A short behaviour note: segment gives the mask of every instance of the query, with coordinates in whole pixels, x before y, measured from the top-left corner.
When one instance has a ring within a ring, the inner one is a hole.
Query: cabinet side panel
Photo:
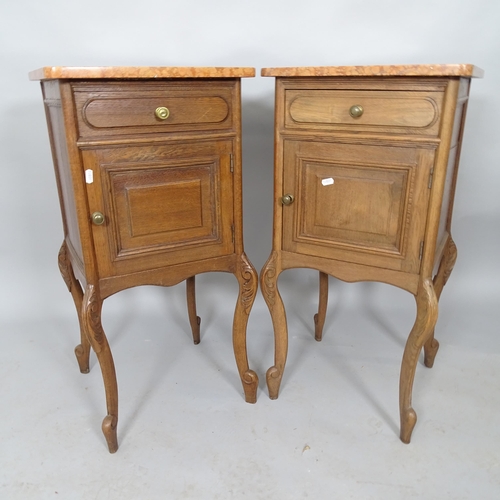
[[[42,83],[42,88],[53,161],[61,208],[65,239],[69,247],[73,262],[83,274],[83,257],[82,246],[78,226],[77,212],[69,161],[69,157],[66,143],[64,122],[59,85],[59,81],[47,81]]]
[[[453,210],[453,206],[460,154],[468,100],[470,79],[461,78],[458,100],[454,120],[451,145],[446,174],[445,184],[443,194],[436,250],[436,265],[438,261],[448,237],[451,233],[451,215]]]
[[[243,198],[242,175],[242,132],[241,109],[241,79],[235,79],[232,88],[232,105],[233,121],[236,132],[234,140],[233,167],[233,188],[234,196],[233,201],[234,205],[233,209],[234,213],[233,222],[234,226],[235,252],[240,255],[244,251],[243,234]]]

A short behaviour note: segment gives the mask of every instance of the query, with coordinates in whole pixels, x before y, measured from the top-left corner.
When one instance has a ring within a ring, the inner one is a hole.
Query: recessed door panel
[[[381,249],[401,253],[401,222],[405,205],[405,196],[411,171],[408,167],[389,169],[361,166],[352,166],[303,160],[300,164],[303,197],[307,200],[312,200],[311,209],[304,211],[304,221],[301,231],[301,235],[358,245],[375,246]]]
[[[216,257],[233,253],[233,247],[231,227],[233,223],[232,175],[230,166],[231,142],[221,141],[180,147],[176,144],[155,147],[119,148],[89,152],[95,168],[99,173],[95,182],[88,186],[91,212],[96,210],[104,212],[105,224],[92,227],[98,253],[97,258],[102,273],[107,276],[140,271],[198,259]]]
[[[118,257],[137,251],[144,252],[148,249],[169,248],[185,244],[190,241],[215,240],[219,238],[218,220],[215,213],[211,213],[211,207],[215,205],[217,193],[212,182],[217,176],[219,168],[218,160],[214,160],[205,164],[189,162],[183,165],[178,163],[171,165],[165,163],[138,168],[132,165],[125,169],[114,166],[103,166],[110,184],[114,202],[114,218],[118,239]]]
[[[394,147],[310,142],[306,141],[285,141],[284,160],[284,191],[294,196],[295,200],[291,205],[283,207],[283,250],[411,272],[417,272],[419,267],[420,239],[423,235],[429,190],[425,182],[429,175],[433,157],[432,151],[410,147]]]
[[[178,231],[198,229],[203,226],[202,199],[202,178],[190,180],[169,182],[167,178],[165,185],[157,185],[137,187],[126,187],[124,201],[128,205],[127,210],[130,223],[130,234],[134,239],[143,236],[162,235]],[[158,203],[151,203],[152,200],[158,200]],[[210,174],[210,165],[206,169]],[[117,182],[117,186],[122,183]]]

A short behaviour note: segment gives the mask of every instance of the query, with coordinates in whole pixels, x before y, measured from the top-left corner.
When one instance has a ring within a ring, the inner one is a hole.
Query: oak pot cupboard
[[[473,65],[449,65],[264,68],[261,76],[276,78],[275,109],[275,154],[273,250],[261,273],[261,288],[272,317],[275,339],[275,362],[266,374],[270,398],[277,398],[286,360],[288,342],[285,309],[277,287],[278,277],[283,270],[294,268],[311,268],[319,271],[319,307],[314,319],[316,340],[321,340],[328,300],[328,274],[346,282],[377,281],[394,285],[415,295],[417,309],[416,320],[407,340],[403,355],[400,378],[400,439],[408,444],[416,421],[416,413],[412,407],[412,389],[418,357],[423,347],[426,367],[432,367],[439,345],[434,336],[439,296],[453,269],[457,253],[451,234],[451,223],[456,180],[471,78],[482,76],[483,71]]]
[[[247,403],[255,403],[258,378],[248,366],[246,347],[246,326],[257,288],[257,272],[244,254],[242,228],[241,140],[241,78],[255,76],[254,68],[127,67],[80,68],[76,67],[45,67],[30,73],[30,79],[41,82],[64,227],[64,239],[59,255],[60,271],[74,300],[80,324],[81,340],[75,350],[81,373],[88,373],[90,346],[96,352],[104,380],[107,410],[102,427],[110,452],[117,451],[118,395],[113,357],[101,324],[102,301],[118,291],[138,285],[174,285],[186,279],[188,312],[194,343],[200,342],[200,318],[196,315],[195,292],[195,275],[211,271],[233,272],[239,284],[233,327],[234,352]]]

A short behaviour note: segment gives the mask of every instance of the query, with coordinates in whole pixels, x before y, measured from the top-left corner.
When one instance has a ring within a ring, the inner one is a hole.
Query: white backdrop
[[[65,0],[6,0],[0,4],[0,58],[2,73],[0,84],[0,155],[1,181],[0,314],[2,319],[60,310],[59,298],[62,292],[54,263],[62,232],[39,84],[28,81],[27,72],[45,65],[135,65],[254,66],[258,71],[265,66],[389,64],[420,63],[473,63],[485,69],[485,79],[473,81],[461,163],[454,220],[454,234],[460,252],[457,270],[474,290],[474,296],[499,294],[497,257],[500,207],[500,170],[499,99],[497,90],[500,79],[500,3],[489,0],[341,1],[254,0],[250,2],[227,0],[204,2],[200,0],[169,1],[141,0],[69,2]],[[272,211],[273,78],[259,78],[243,80],[244,207],[245,243],[248,256],[259,270],[270,251]]]

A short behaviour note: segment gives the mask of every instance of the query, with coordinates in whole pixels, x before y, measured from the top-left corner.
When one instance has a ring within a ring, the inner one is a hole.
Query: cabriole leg
[[[266,378],[270,399],[278,399],[279,391],[287,356],[288,344],[288,336],[285,309],[277,287],[277,281],[281,271],[277,266],[277,254],[274,250],[261,271],[261,289],[265,300],[271,315],[273,325],[275,341],[275,365],[269,368],[266,374]]]
[[[233,346],[238,370],[243,386],[245,397],[245,401],[249,403],[255,403],[257,398],[258,376],[254,371],[249,369],[246,342],[246,335],[248,319],[257,291],[257,272],[248,260],[245,254],[241,254],[237,263],[237,271],[235,274],[239,284],[239,295],[236,304],[233,325]]]
[[[453,240],[450,236],[445,250],[439,266],[438,271],[433,280],[434,288],[438,302],[439,301],[442,291],[448,280],[454,267],[457,257],[457,249]],[[434,365],[435,357],[439,348],[439,342],[434,337],[434,328],[431,334],[424,346],[424,365],[430,368]]]
[[[118,392],[116,376],[114,364],[110,348],[103,330],[101,319],[102,301],[97,290],[94,285],[90,284],[86,286],[82,309],[82,318],[89,335],[89,339],[98,359],[101,368],[105,389],[107,411],[107,415],[104,419],[102,425],[102,430],[107,442],[110,454],[116,452],[118,448],[117,434],[118,412]]]
[[[322,340],[323,330],[324,325],[326,316],[328,300],[328,274],[319,271],[319,298],[318,313],[314,315],[315,331],[315,338],[318,342]]]
[[[438,303],[432,280],[426,279],[420,285],[416,295],[417,313],[416,319],[407,341],[403,356],[400,378],[400,416],[401,420],[400,437],[404,443],[409,443],[413,429],[416,423],[417,417],[416,413],[411,405],[412,401],[412,391],[415,373],[419,355],[424,344],[428,339],[434,328],[438,314]]]
[[[201,318],[197,315],[196,308],[195,285],[195,275],[186,280],[186,286],[187,304],[189,320],[191,327],[194,344],[200,344],[200,328]]]
[[[77,311],[80,329],[80,344],[76,346],[75,353],[81,373],[89,373],[89,368],[90,344],[85,330],[85,326],[82,320],[81,311],[83,300],[83,291],[79,282],[75,277],[69,256],[67,246],[65,241],[63,241],[58,256],[58,263],[61,274],[72,297]]]

